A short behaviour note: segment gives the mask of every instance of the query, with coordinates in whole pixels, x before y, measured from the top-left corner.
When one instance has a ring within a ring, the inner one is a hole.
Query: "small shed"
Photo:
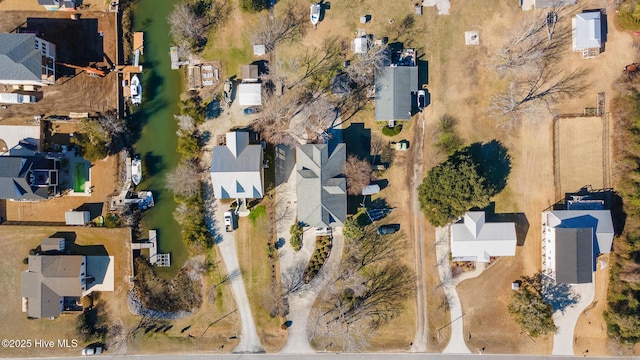
[[[41,252],[56,251],[64,251],[65,249],[65,239],[63,238],[46,238],[41,241]]]
[[[88,224],[90,221],[90,215],[89,211],[67,211],[69,212],[65,212],[65,219],[66,225],[78,225],[82,226]]]
[[[261,56],[266,54],[266,49],[265,45],[261,44],[259,45],[253,45],[253,48],[254,56]]]
[[[256,65],[242,65],[241,70],[242,81],[245,82],[256,82],[258,81],[259,73],[258,66]]]
[[[237,97],[238,99],[238,103],[242,106],[257,106],[262,105],[261,98],[261,91],[262,93],[261,83],[243,83],[238,85],[237,91],[238,91]]]
[[[362,195],[366,196],[368,195],[372,195],[377,193],[381,190],[379,185],[377,184],[372,184],[367,186],[362,189]]]
[[[576,52],[581,52],[584,58],[592,58],[598,55],[601,51],[603,43],[602,34],[602,20],[600,11],[591,11],[578,14],[572,19],[572,28],[573,32],[572,43],[572,49]]]
[[[352,48],[354,53],[358,54],[362,54],[367,53],[369,46],[369,42],[366,36],[360,36],[362,37],[358,37],[353,40]]]

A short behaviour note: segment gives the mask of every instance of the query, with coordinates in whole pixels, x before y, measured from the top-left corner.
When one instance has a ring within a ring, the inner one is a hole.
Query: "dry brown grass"
[[[267,214],[256,217],[254,224],[249,218],[239,218],[238,228],[235,232],[235,238],[237,242],[239,266],[243,277],[258,335],[265,352],[278,352],[284,345],[287,338],[287,331],[280,329],[285,320],[278,316],[271,318],[270,313],[270,304],[272,300],[271,277],[271,266],[267,255],[268,229],[269,228]],[[280,270],[276,269],[276,275]]]
[[[141,318],[130,313],[126,301],[130,286],[129,277],[131,273],[130,229],[13,226],[1,225],[0,230],[0,241],[7,246],[5,254],[0,260],[0,278],[5,285],[5,291],[0,294],[0,301],[7,305],[0,310],[0,317],[7,323],[15,324],[15,326],[3,326],[0,330],[0,337],[15,339],[30,339],[40,338],[48,340],[65,339],[79,339],[75,332],[76,314],[66,314],[52,321],[47,319],[27,320],[26,314],[21,312],[20,283],[20,272],[27,268],[22,263],[22,259],[27,256],[28,250],[39,245],[41,239],[52,235],[57,232],[75,232],[77,245],[103,245],[109,255],[114,256],[115,264],[115,291],[101,293],[101,299],[105,301],[110,319],[124,327],[124,333],[128,333],[138,325]],[[124,343],[112,346],[110,350],[111,354],[154,353],[170,353],[183,352],[187,344],[192,351],[230,351],[238,341],[228,339],[239,332],[239,317],[234,311],[235,305],[230,287],[226,284],[220,286],[217,301],[209,301],[208,292],[212,285],[220,281],[214,270],[205,277],[205,303],[193,316],[183,319],[167,322],[173,326],[169,331],[156,333],[152,331],[145,335],[143,329],[135,333]],[[22,350],[14,349],[0,349],[0,357],[16,357],[43,356],[45,353],[40,349],[31,348]],[[47,355],[64,356],[79,355],[79,349],[63,349],[56,348],[46,351]],[[219,349],[226,344],[226,349]],[[188,330],[180,332],[188,326]],[[214,258],[212,262],[220,261]]]
[[[554,153],[555,162],[559,163],[559,167],[560,189],[556,189],[559,194],[575,191],[586,185],[591,185],[595,189],[600,189],[606,186],[604,178],[603,163],[603,156],[608,156],[603,149],[603,134],[604,120],[600,117],[560,117],[553,129],[559,133],[553,135],[559,140],[558,152]]]

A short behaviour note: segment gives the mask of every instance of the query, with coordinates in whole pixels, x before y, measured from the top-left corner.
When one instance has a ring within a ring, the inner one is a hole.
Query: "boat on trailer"
[[[310,6],[310,19],[311,23],[315,26],[318,24],[320,17],[321,10],[321,6],[319,3],[315,3]]]

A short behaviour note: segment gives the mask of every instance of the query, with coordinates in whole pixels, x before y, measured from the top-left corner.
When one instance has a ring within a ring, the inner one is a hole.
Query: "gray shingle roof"
[[[78,255],[31,255],[29,258],[29,266],[28,271],[22,273],[21,282],[21,296],[28,298],[29,303],[28,310],[28,316],[36,318],[55,317],[60,315],[60,299],[63,297],[80,297],[82,294],[82,286],[81,271],[82,265],[85,260],[84,256]]]
[[[556,281],[562,283],[578,284],[592,282],[593,262],[593,228],[555,228],[556,237],[555,248],[556,260]]]
[[[13,156],[0,156],[0,199],[27,200],[42,200],[48,198],[48,187],[38,187],[30,185],[30,176],[33,170],[46,169],[51,169],[50,160],[40,156],[19,157]]]
[[[375,120],[407,120],[411,119],[412,103],[412,92],[417,92],[418,88],[418,66],[390,66],[382,69],[375,80]]]
[[[16,80],[29,81],[42,81],[42,56],[40,52],[35,49],[35,34],[21,34],[11,33],[9,34],[0,34],[0,81]]]
[[[328,145],[309,144],[296,147],[297,192],[298,196],[298,221],[313,227],[326,227],[341,226],[346,218],[347,201],[346,192],[346,180],[343,176],[343,170],[346,160],[346,144],[338,144],[330,155]]]
[[[261,145],[249,145],[249,134],[246,132],[230,132],[226,134],[227,144],[222,146],[214,146],[212,155],[211,176],[214,192],[216,198],[263,198],[262,162],[262,149]]]

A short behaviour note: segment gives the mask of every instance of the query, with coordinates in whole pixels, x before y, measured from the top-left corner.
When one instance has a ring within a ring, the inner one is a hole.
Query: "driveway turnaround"
[[[584,284],[568,285],[573,290],[573,294],[579,295],[577,303],[563,310],[556,310],[553,315],[554,322],[558,329],[557,333],[554,336],[552,355],[574,355],[574,330],[580,315],[586,307],[592,303],[595,295],[595,282]]]

